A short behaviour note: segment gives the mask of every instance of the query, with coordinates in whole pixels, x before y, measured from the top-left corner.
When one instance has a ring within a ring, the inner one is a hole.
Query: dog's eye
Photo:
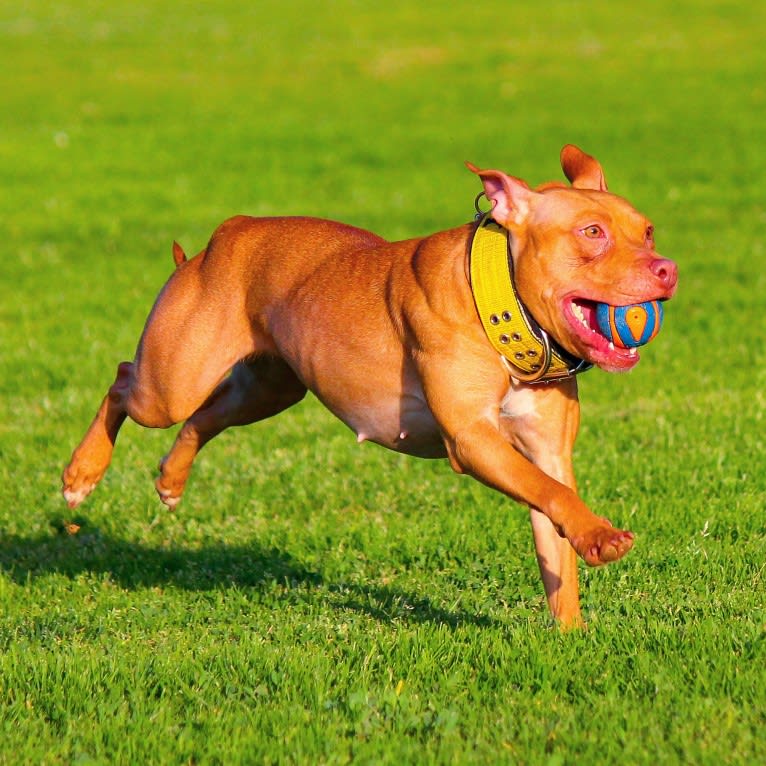
[[[582,233],[587,237],[593,239],[601,238],[605,237],[603,229],[599,226],[595,224],[583,228]]]
[[[645,236],[645,240],[648,245],[652,245],[654,242],[654,226],[650,225],[646,229]]]

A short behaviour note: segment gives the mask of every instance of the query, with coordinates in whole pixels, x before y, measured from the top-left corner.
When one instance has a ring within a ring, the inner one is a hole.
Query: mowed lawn
[[[273,2],[160,3],[27,0],[0,8],[0,626],[0,764],[752,764],[766,762],[766,457],[763,439],[766,379],[766,46],[766,10],[759,4],[606,0],[540,3]],[[59,476],[123,359],[130,359],[153,298],[171,271],[174,238],[191,254],[203,248],[216,225],[231,214],[308,214],[337,218],[396,239],[423,234],[469,221],[479,184],[462,162],[503,169],[532,183],[561,178],[557,152],[570,141],[601,159],[611,188],[654,219],[659,252],[678,261],[682,277],[677,297],[666,306],[665,327],[630,375],[589,372],[580,382],[583,422],[575,456],[581,494],[595,511],[636,532],[636,548],[620,563],[580,573],[588,630],[563,635],[551,624],[542,595],[526,510],[438,462],[418,461],[361,444],[311,397],[277,419],[225,433],[203,450],[178,511],[168,513],[153,493],[154,469],[175,435],[126,424],[104,483],[73,513],[59,496]]]

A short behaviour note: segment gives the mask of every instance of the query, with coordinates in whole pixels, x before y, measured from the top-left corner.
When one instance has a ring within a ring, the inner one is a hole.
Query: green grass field
[[[0,764],[753,764],[766,762],[766,452],[763,439],[766,379],[766,84],[766,6],[719,1],[506,3],[232,2],[168,3],[25,0],[0,7],[0,232]],[[59,495],[59,475],[122,360],[131,358],[148,309],[172,267],[172,239],[196,253],[219,222],[232,214],[308,214],[338,218],[396,239],[459,225],[471,217],[477,183],[462,161],[500,168],[535,183],[560,176],[557,152],[570,141],[601,159],[612,190],[627,197],[656,223],[658,248],[681,266],[680,292],[666,308],[665,328],[629,376],[591,372],[580,381],[584,420],[575,455],[581,493],[595,511],[636,532],[636,547],[623,562],[581,574],[588,631],[562,634],[549,623],[525,510],[437,462],[418,461],[362,445],[311,398],[273,421],[227,432],[203,451],[177,513],[166,513],[153,491],[154,469],[174,435],[125,425],[108,477],[83,506],[70,514]]]

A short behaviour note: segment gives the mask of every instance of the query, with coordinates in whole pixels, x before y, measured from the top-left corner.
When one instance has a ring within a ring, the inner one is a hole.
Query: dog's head
[[[609,371],[623,371],[633,367],[640,358],[635,349],[615,348],[599,329],[596,319],[596,303],[606,303],[617,306],[671,298],[677,283],[677,264],[656,253],[653,224],[624,199],[608,192],[602,168],[596,160],[573,145],[566,145],[561,152],[562,169],[572,186],[549,182],[532,190],[525,182],[497,170],[482,170],[468,165],[482,180],[486,196],[492,203],[492,218],[510,232],[516,283],[519,296],[539,324],[566,350]]]

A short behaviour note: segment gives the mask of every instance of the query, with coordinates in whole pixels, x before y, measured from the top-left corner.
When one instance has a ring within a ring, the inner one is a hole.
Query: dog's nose
[[[674,292],[678,278],[678,270],[676,264],[670,259],[659,258],[652,261],[650,265],[650,270],[668,292]]]

